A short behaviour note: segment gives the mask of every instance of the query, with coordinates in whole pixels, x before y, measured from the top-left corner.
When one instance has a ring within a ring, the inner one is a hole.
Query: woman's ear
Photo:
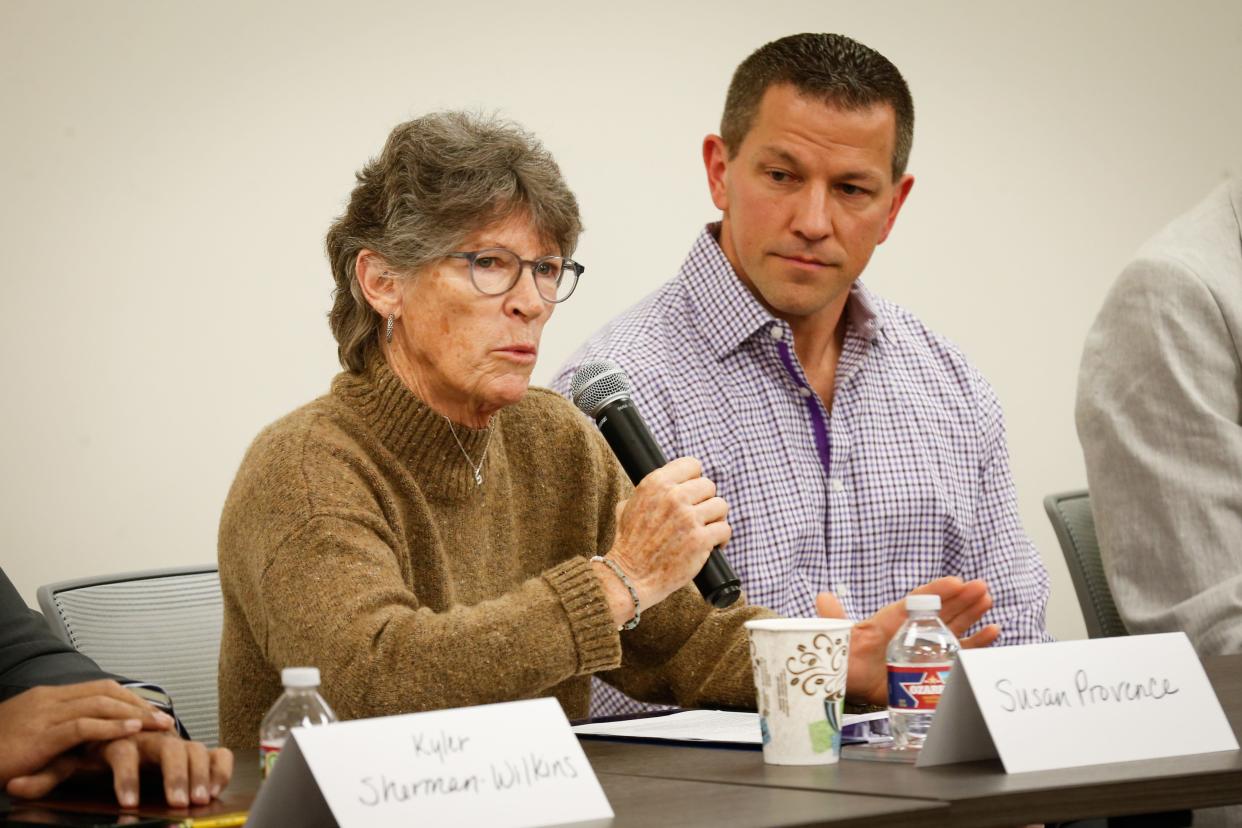
[[[358,253],[355,264],[358,283],[365,299],[380,316],[386,318],[391,315],[400,316],[402,307],[402,282],[389,264],[378,254],[368,249],[363,249]]]

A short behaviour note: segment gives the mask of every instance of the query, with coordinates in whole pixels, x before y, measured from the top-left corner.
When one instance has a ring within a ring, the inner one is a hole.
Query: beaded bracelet
[[[628,577],[615,562],[605,557],[596,555],[591,558],[591,562],[602,562],[616,575],[627,589],[634,604],[634,617],[619,627],[620,630],[631,630],[638,626],[640,619],[640,602],[636,588]]]

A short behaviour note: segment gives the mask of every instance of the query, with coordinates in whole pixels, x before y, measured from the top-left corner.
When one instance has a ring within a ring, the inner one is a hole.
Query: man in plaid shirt
[[[725,551],[751,601],[792,617],[826,614],[863,619],[924,583],[946,574],[986,581],[994,602],[985,626],[974,630],[967,644],[1047,642],[1044,617],[1049,588],[1047,575],[1018,518],[1000,407],[990,386],[957,349],[905,310],[874,295],[858,280],[875,248],[889,234],[914,181],[906,170],[913,134],[913,105],[906,82],[886,57],[842,35],[800,34],[766,44],[738,67],[728,93],[720,133],[704,139],[703,154],[711,195],[723,218],[702,230],[677,276],[596,334],[570,359],[553,384],[567,394],[574,370],[586,359],[607,356],[630,375],[635,400],[667,456],[696,456],[731,507],[732,540]],[[592,711],[596,715],[630,712],[640,705],[597,681]]]

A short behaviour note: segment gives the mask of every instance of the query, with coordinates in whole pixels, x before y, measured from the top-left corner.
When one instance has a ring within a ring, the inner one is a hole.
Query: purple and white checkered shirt
[[[629,375],[636,404],[668,457],[696,456],[729,504],[733,538],[724,551],[743,584],[748,600],[788,616],[814,616],[817,592],[835,591],[852,619],[863,619],[920,585],[944,575],[986,579],[995,602],[985,621],[1002,625],[1001,645],[1049,641],[1044,619],[1050,581],[1018,517],[1007,452],[1002,411],[989,384],[951,343],[928,330],[910,313],[855,284],[846,307],[847,331],[836,374],[831,416],[811,389],[793,348],[790,326],[772,316],[739,280],[717,243],[718,225],[709,225],[698,237],[678,276],[610,323],[572,356],[553,383],[565,395],[576,367],[587,358],[613,358]],[[598,680],[594,686],[592,714],[607,715],[640,709],[639,705]]]

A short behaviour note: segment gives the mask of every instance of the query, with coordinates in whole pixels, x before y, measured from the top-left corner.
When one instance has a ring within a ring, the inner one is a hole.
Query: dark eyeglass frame
[[[501,247],[496,247],[473,251],[467,251],[450,253],[445,257],[463,259],[468,262],[471,283],[480,293],[490,296],[497,296],[505,294],[515,286],[528,266],[537,291],[543,300],[551,304],[558,304],[570,298],[576,289],[580,277],[585,271],[585,266],[567,257],[551,255],[532,260],[524,260],[514,251]],[[502,290],[490,292],[483,290],[476,279],[474,269],[476,260],[487,254],[505,253],[514,257],[519,263],[518,271],[512,280]],[[573,273],[574,282],[565,296],[560,298],[550,298],[544,294],[535,275],[535,268],[542,263],[554,260],[560,262],[562,275],[566,272]]]

